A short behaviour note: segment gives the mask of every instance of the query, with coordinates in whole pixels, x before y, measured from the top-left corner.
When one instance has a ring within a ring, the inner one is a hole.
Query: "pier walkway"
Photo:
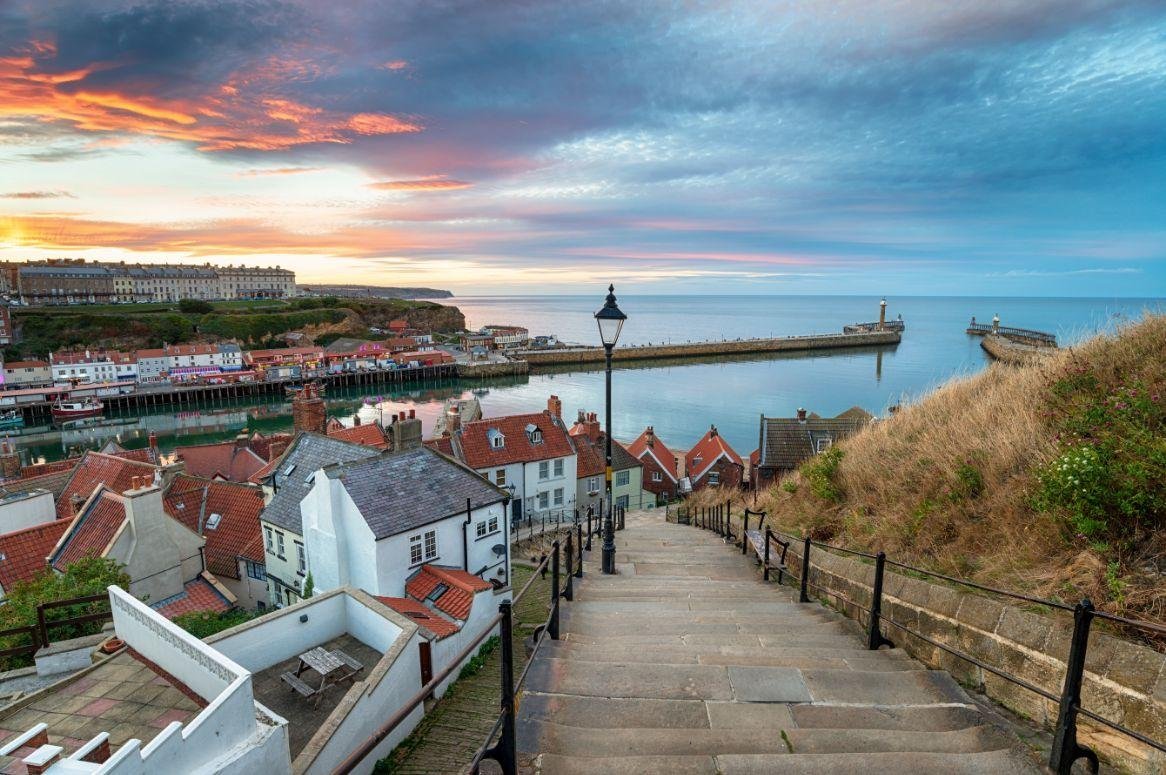
[[[617,576],[600,575],[598,547],[592,552],[572,602],[562,606],[561,640],[546,643],[535,658],[521,700],[518,722],[518,750],[526,771],[542,773],[656,773],[662,775],[762,773],[984,773],[1003,774],[1039,772],[1012,733],[992,721],[945,672],[927,670],[898,649],[867,651],[856,624],[816,603],[799,604],[790,589],[762,582],[752,563],[712,533],[666,522],[664,510],[628,512],[625,530],[617,533]]]

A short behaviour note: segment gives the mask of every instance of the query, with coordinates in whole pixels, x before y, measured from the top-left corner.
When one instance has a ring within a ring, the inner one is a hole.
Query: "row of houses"
[[[306,347],[243,351],[237,343],[167,345],[163,347],[126,352],[114,350],[91,350],[50,353],[46,361],[32,360],[8,362],[3,365],[3,388],[26,389],[92,383],[129,382],[148,385],[220,379],[264,379],[270,374],[283,376],[306,369],[330,373],[403,367],[415,363],[448,362],[452,357],[435,349],[429,334],[413,337],[399,337],[383,342],[366,342],[358,340],[339,340],[328,347]]]
[[[90,262],[83,259],[50,259],[45,261],[11,262],[0,264],[0,293],[16,297],[23,303],[33,305],[164,302],[173,302],[185,299],[210,300],[273,299],[293,297],[296,293],[295,272],[278,267],[261,267],[205,265],[129,264],[122,262]]]

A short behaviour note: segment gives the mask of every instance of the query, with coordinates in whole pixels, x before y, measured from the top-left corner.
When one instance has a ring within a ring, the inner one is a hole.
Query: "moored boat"
[[[51,412],[54,423],[60,423],[68,421],[102,416],[104,412],[104,406],[102,402],[93,398],[88,398],[82,401],[63,401],[59,400],[52,407]]]
[[[7,429],[20,428],[24,426],[24,418],[22,412],[18,410],[9,410],[0,413],[0,429]]]

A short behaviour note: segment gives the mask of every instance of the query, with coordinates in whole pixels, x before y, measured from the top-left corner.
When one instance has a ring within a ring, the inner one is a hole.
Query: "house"
[[[232,482],[246,482],[257,472],[270,462],[251,448],[251,438],[245,433],[240,433],[234,441],[177,447],[175,451],[175,459],[185,465],[184,471],[193,476],[208,479],[216,479]]]
[[[48,566],[46,559],[52,551],[69,525],[68,520],[55,520],[33,526],[0,534],[0,594],[6,595],[17,583],[31,580],[39,574],[47,570]]]
[[[452,445],[459,459],[495,485],[511,493],[511,521],[574,510],[577,482],[577,458],[575,448],[561,418],[561,404],[556,396],[551,396],[545,412],[491,418],[465,423],[452,436]]]
[[[662,441],[655,435],[653,426],[648,426],[627,448],[629,453],[643,464],[643,489],[655,495],[656,505],[668,503],[678,497],[680,477],[678,472],[680,467],[678,459]]]
[[[692,492],[709,487],[723,487],[740,488],[744,478],[744,461],[719,433],[715,425],[711,425],[709,430],[689,451],[686,456],[686,477]]]
[[[263,491],[259,486],[207,479],[181,474],[174,478],[164,493],[164,506],[167,513],[205,540],[204,554],[206,567],[233,595],[237,606],[252,611],[266,609],[269,604],[265,566],[265,557],[260,515],[264,506]]]
[[[577,499],[581,515],[588,507],[593,507],[598,515],[601,501],[605,496],[604,481],[606,450],[606,435],[600,428],[597,414],[580,411],[576,422],[569,432],[575,444],[579,461],[577,474],[579,485]],[[612,441],[612,495],[614,504],[627,508],[643,508],[656,505],[654,494],[645,492],[643,488],[643,464],[636,458],[619,441]]]
[[[3,389],[16,389],[46,387],[52,386],[53,378],[48,362],[36,360],[6,362],[3,366]]]
[[[259,516],[264,538],[264,564],[266,572],[269,604],[274,607],[290,605],[299,599],[307,572],[307,555],[304,543],[300,503],[311,488],[315,471],[332,464],[349,462],[375,456],[378,450],[314,433],[303,433],[296,437],[282,455],[252,478],[262,484],[267,503]]]
[[[327,422],[325,430],[327,436],[380,450],[388,449],[390,445],[381,426],[377,422],[363,423],[358,415],[354,417],[352,426],[344,426],[337,418],[330,418]]]
[[[507,586],[509,579],[509,542],[505,511],[508,493],[486,481],[465,466],[423,446],[322,468],[314,473],[314,482],[301,503],[304,539],[315,587],[323,591],[352,585],[374,595],[401,596],[408,582],[426,563],[451,568]]]
[[[48,565],[62,573],[73,563],[88,556],[113,559],[124,567],[131,580],[128,591],[169,617],[194,610],[226,611],[235,604],[234,597],[219,585],[216,579],[205,571],[203,552],[206,541],[185,525],[169,516],[164,506],[162,488],[150,477],[135,477],[130,487],[121,492],[99,484],[70,523],[48,556]]]
[[[162,481],[176,472],[151,464],[102,453],[89,451],[85,453],[72,471],[56,502],[56,518],[70,520],[76,515],[77,511],[90,497],[98,485],[103,485],[115,492],[123,492],[130,489],[135,479],[146,477]]]
[[[873,416],[859,407],[853,407],[833,418],[824,418],[799,407],[795,418],[777,418],[760,416],[758,459],[751,485],[754,489],[763,487],[779,479],[784,473],[795,470],[804,462],[816,454],[823,452],[839,441],[861,430],[874,420]]]
[[[136,382],[138,377],[138,364],[136,354],[117,351],[92,351],[88,349],[81,353],[67,352],[49,354],[49,363],[53,382],[57,384],[100,383],[121,381]]]

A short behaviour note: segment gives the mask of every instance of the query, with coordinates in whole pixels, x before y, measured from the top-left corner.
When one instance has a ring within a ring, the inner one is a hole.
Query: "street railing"
[[[812,540],[809,536],[798,537],[766,526],[762,562],[766,581],[773,566],[779,569],[779,584],[784,573],[800,586],[799,603],[809,603],[811,589],[826,598],[835,599],[865,614],[865,622],[856,613],[855,618],[865,625],[867,648],[874,651],[884,645],[894,647],[883,626],[896,629],[1056,704],[1058,709],[1049,769],[1058,775],[1070,775],[1074,762],[1084,758],[1092,773],[1098,773],[1098,757],[1094,751],[1077,741],[1077,722],[1080,715],[1165,754],[1166,744],[1103,716],[1082,705],[1082,689],[1091,625],[1095,618],[1156,635],[1166,635],[1166,626],[1098,611],[1088,598],[1073,605],[1000,589],[888,559],[883,551],[871,553]],[[1061,691],[1058,695],[885,615],[882,610],[884,573],[887,565],[987,593],[1072,613],[1074,623]],[[812,550],[845,554],[875,563],[875,571],[868,605],[849,599],[837,591],[811,582]],[[678,523],[702,527],[731,540],[731,501],[722,506],[675,508]],[[798,572],[795,576],[786,566],[786,551],[799,542],[802,549]],[[746,510],[742,520],[741,551],[746,552],[748,518],[763,513]],[[776,566],[771,565],[771,544],[781,548],[781,558]]]

